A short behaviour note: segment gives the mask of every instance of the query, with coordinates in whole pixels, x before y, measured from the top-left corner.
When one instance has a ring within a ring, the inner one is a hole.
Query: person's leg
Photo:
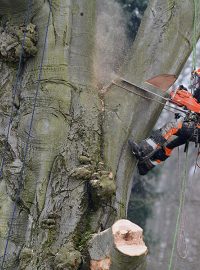
[[[182,128],[183,124],[183,120],[184,119],[180,118],[178,120],[170,122],[166,124],[161,128],[155,131],[154,130],[148,139],[142,140],[138,145],[135,141],[129,140],[129,144],[131,148],[133,154],[137,159],[141,161],[151,156],[155,151],[168,142],[169,142],[173,135],[177,134],[178,131]]]
[[[133,155],[139,160],[138,164],[139,174],[144,175],[150,170],[163,161],[169,157],[173,148],[168,147],[168,143],[171,139],[172,140],[176,141],[176,139],[174,140],[174,135],[178,133],[178,131],[182,128],[183,124],[183,118],[179,118],[178,120],[170,122],[166,124],[160,129],[157,130],[152,133],[150,137],[144,140],[139,144],[137,144],[133,141],[129,141]],[[183,144],[184,142],[179,137],[179,143]]]
[[[149,155],[146,155],[146,158],[140,158],[138,164],[139,173],[144,176],[148,171],[167,159],[171,154],[172,150],[177,147],[184,144],[189,140],[189,141],[193,140],[195,127],[195,122],[190,121],[188,122],[182,122],[178,121],[176,126],[175,122],[171,122],[165,125],[160,131],[162,135],[166,140],[167,141],[163,144],[164,145],[158,144],[156,149],[152,151]]]
[[[175,137],[175,139],[171,140],[170,142],[165,145],[167,146],[162,146],[154,151],[152,155],[148,158],[143,160],[140,160],[138,163],[138,168],[140,175],[144,175],[148,173],[149,169],[150,170],[164,161],[171,156],[172,152],[172,150],[176,147],[177,147],[186,143],[188,139],[187,137],[178,137],[173,136],[173,138]]]
[[[177,147],[186,143],[188,139],[188,137],[186,136],[179,136],[177,137],[173,136],[172,140],[165,145],[166,146],[161,146],[161,148],[157,149],[157,150],[150,158],[151,163],[155,166],[159,164],[164,161],[171,156],[172,152],[173,149]]]

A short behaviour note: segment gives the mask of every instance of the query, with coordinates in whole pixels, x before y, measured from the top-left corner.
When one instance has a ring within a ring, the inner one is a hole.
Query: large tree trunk
[[[192,49],[194,5],[192,1],[163,1],[151,0],[144,16],[136,39],[124,65],[122,67],[120,76],[142,88],[150,89],[155,92],[158,90],[145,84],[146,80],[160,74],[173,74],[178,76]],[[126,216],[127,204],[131,187],[131,180],[135,163],[128,153],[127,139],[132,135],[136,141],[140,141],[146,137],[153,128],[163,106],[149,100],[133,94],[121,87],[111,84],[105,95],[105,110],[104,133],[104,157],[106,162],[115,174],[117,187],[116,200],[116,205],[120,217]],[[139,94],[145,94],[136,88],[125,85],[125,87]],[[196,36],[199,37],[199,29]],[[151,98],[154,96],[148,95],[146,96]],[[196,24],[200,24],[199,20]]]
[[[1,152],[3,156],[5,144],[7,148],[1,188],[0,207],[0,256],[4,255],[6,241],[14,201],[17,205],[7,251],[5,269],[63,269],[89,269],[90,254],[86,247],[91,234],[110,227],[116,218],[126,217],[127,200],[133,169],[135,165],[127,147],[127,139],[131,134],[137,139],[141,139],[150,132],[161,110],[160,106],[131,94],[112,84],[105,95],[99,97],[95,84],[93,68],[93,60],[95,37],[95,0],[52,0],[52,14],[51,14],[39,93],[37,100],[30,140],[23,176],[23,186],[19,199],[15,202],[16,195],[20,186],[20,178],[31,118],[32,108],[38,81],[46,28],[50,9],[48,1],[36,0],[32,8],[32,23],[37,25],[39,36],[37,55],[26,62],[20,77],[22,81],[18,90],[18,105],[13,118],[8,144],[5,141],[11,107],[12,93],[12,85],[15,81],[17,67],[2,60],[1,69]],[[122,76],[141,86],[144,80],[159,73],[173,73],[178,75],[192,48],[190,43],[192,30],[193,4],[189,1],[165,1],[151,0],[135,44],[130,52],[128,61],[122,69]],[[14,5],[8,1],[0,0],[0,13],[5,21],[9,18],[9,23],[18,26],[23,22],[26,5],[25,1],[16,1]],[[127,267],[122,263],[120,269]]]

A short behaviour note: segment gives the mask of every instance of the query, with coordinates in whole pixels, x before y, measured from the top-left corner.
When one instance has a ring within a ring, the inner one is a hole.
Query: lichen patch
[[[38,36],[36,28],[36,26],[31,23],[26,26],[24,24],[17,26],[11,25],[7,22],[6,26],[4,27],[0,27],[0,58],[7,62],[18,62],[20,59],[22,54],[24,62],[26,59],[30,58],[28,57],[35,56],[37,52],[37,48],[36,45],[38,40]],[[23,50],[23,55],[22,53]]]

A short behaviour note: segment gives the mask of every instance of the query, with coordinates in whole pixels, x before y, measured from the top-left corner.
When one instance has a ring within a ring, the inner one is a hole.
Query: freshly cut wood
[[[123,270],[121,269],[132,270],[145,269],[145,258],[147,254],[147,248],[143,240],[143,232],[142,228],[131,222],[127,220],[123,219],[117,221],[111,228],[105,231],[98,234],[95,234],[93,238],[90,242],[90,246],[89,251],[91,259],[90,269],[93,270]]]

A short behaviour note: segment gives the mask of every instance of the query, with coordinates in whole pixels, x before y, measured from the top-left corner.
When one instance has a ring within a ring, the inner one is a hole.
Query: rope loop
[[[187,176],[188,156],[188,148],[186,151],[184,166],[184,169],[181,181],[181,188],[179,198],[179,206],[178,206],[176,222],[175,230],[173,238],[173,242],[172,247],[170,258],[168,266],[168,270],[172,270],[174,256],[175,254],[175,247],[177,247],[180,256],[180,250],[178,246],[178,242],[177,241],[181,239],[181,233],[184,238],[185,248],[185,255],[182,256],[182,255],[179,257],[186,258],[187,256],[187,247],[185,238],[185,234],[183,217],[185,202],[186,188]]]

